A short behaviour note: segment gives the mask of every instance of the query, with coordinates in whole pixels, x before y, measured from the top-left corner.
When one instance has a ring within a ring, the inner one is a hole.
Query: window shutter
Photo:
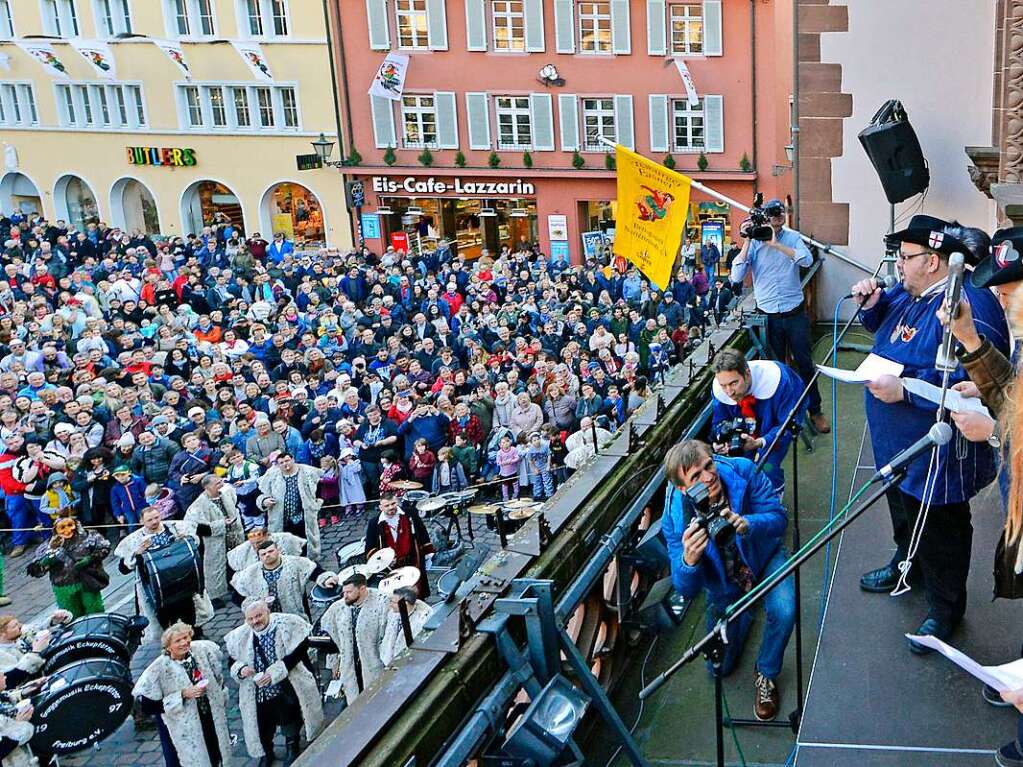
[[[458,149],[458,137],[456,99],[455,92],[435,92],[434,98],[437,120],[438,149]]]
[[[552,99],[551,94],[530,94],[530,100],[533,148],[538,151],[553,151],[555,148]]]
[[[669,100],[667,95],[661,94],[650,94],[649,99],[649,107],[650,139],[652,152],[670,152],[669,135],[669,123],[668,114]]]
[[[466,0],[467,50],[472,51],[487,51],[485,0]]]
[[[531,52],[545,52],[543,0],[524,0],[525,35],[526,51]]]
[[[662,56],[666,54],[667,50],[666,25],[666,5],[665,0],[647,0],[648,54]]]
[[[445,5],[444,0],[427,0],[426,8],[427,16],[428,46],[430,50],[448,50]]]
[[[396,147],[395,123],[394,118],[393,103],[390,99],[370,95],[375,145],[378,148]]]
[[[559,104],[560,133],[561,147],[562,151],[574,151],[579,149],[579,133],[578,102],[575,94],[559,94],[558,98]]]
[[[575,17],[573,0],[554,0],[555,27],[556,39],[556,49],[558,53],[575,53]]]
[[[611,13],[612,48],[613,54],[631,54],[631,45],[629,0],[612,0],[610,5]]]
[[[470,149],[486,150],[491,148],[488,97],[486,93],[465,93],[467,116]]]
[[[703,12],[704,16],[704,54],[708,56],[721,56],[723,52],[722,39],[722,11],[721,0],[704,0]]]
[[[366,0],[369,32],[370,48],[374,50],[390,50],[390,44],[386,0]]]
[[[706,134],[706,152],[724,153],[723,121],[723,97],[719,95],[705,95],[704,100],[704,121]]]
[[[635,150],[633,114],[633,97],[629,95],[619,95],[614,97],[616,130],[618,143],[630,149]]]

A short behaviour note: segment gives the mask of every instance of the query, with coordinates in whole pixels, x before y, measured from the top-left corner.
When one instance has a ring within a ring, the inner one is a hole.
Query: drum
[[[417,507],[418,502],[428,498],[432,495],[426,490],[409,490],[403,494],[399,502],[402,510],[407,514],[411,516],[414,514],[418,515],[419,510]]]
[[[50,643],[42,654],[45,661],[42,673],[47,675],[74,662],[91,658],[102,658],[115,660],[129,666],[132,657],[140,642],[143,631],[148,624],[147,619],[141,616],[128,617],[111,613],[84,616],[54,629]]]
[[[141,581],[144,592],[155,609],[160,609],[192,599],[193,595],[201,593],[204,588],[203,570],[197,543],[192,539],[184,537],[165,547],[143,553],[142,558]]]
[[[30,743],[34,750],[64,755],[85,750],[114,732],[132,712],[132,682],[129,669],[117,660],[95,658],[77,661],[52,673],[40,691],[32,700],[34,712],[31,722],[35,727],[35,733]]]
[[[339,569],[343,569],[352,565],[361,564],[365,564],[365,545],[364,538],[347,544],[338,549],[336,554]]]

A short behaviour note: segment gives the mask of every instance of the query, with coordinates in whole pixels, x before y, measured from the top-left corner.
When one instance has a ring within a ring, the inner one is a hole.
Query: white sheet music
[[[1012,690],[1023,688],[1023,659],[1018,659],[1012,662],[997,666],[983,666],[962,652],[933,636],[919,636],[908,634],[904,635],[915,642],[935,650],[944,656],[979,680],[999,691]]]
[[[946,409],[956,413],[967,412],[978,412],[990,417],[990,413],[979,398],[969,397],[964,397],[957,391],[950,388],[946,393],[945,404]],[[940,404],[941,394],[940,387],[918,379],[906,378],[903,381],[904,388],[914,394],[922,397],[936,404]]]
[[[853,371],[822,365],[816,365],[823,374],[842,382],[863,384],[877,380],[882,375],[889,374],[898,377],[903,371],[904,365],[872,353]]]

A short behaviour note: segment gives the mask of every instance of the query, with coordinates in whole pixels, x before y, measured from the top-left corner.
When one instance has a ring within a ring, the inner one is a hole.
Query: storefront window
[[[222,184],[208,180],[194,183],[186,191],[182,201],[182,217],[185,227],[186,233],[199,233],[204,226],[219,223],[230,223],[244,231],[244,226],[240,201],[233,191]]]
[[[269,218],[270,227],[273,232],[283,231],[287,238],[299,244],[322,244],[324,240],[324,225],[322,207],[314,194],[302,185],[290,183],[281,183],[269,190],[264,201],[264,215]]]
[[[88,222],[98,219],[99,213],[95,195],[87,183],[77,176],[66,176],[58,181],[55,192],[60,215],[76,228],[83,229]]]

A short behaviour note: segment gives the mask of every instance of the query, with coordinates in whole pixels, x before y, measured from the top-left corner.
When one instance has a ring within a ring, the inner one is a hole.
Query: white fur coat
[[[271,619],[276,628],[275,645],[277,660],[269,668],[272,683],[276,684],[286,679],[290,682],[298,698],[307,739],[311,741],[319,732],[323,724],[323,712],[320,694],[314,677],[305,664],[299,663],[288,672],[282,659],[308,637],[312,626],[304,619],[296,615],[274,614]],[[265,755],[260,742],[256,711],[256,686],[252,677],[244,680],[239,674],[246,665],[255,668],[253,631],[246,623],[229,632],[223,639],[232,662],[230,669],[231,676],[239,683],[239,702],[246,748],[251,758],[259,758]]]
[[[212,767],[203,736],[202,726],[196,701],[183,698],[181,691],[193,683],[180,663],[173,661],[168,655],[161,653],[141,675],[133,690],[133,696],[162,702],[165,708],[162,716],[181,765],[189,767]],[[203,640],[192,641],[191,652],[208,684],[206,696],[210,704],[224,767],[230,767],[232,749],[226,713],[227,693],[224,688],[222,671],[223,655],[217,644]]]
[[[380,650],[380,662],[385,666],[389,665],[396,657],[404,651],[407,647],[399,613],[392,610],[389,614]],[[431,607],[425,602],[420,600],[409,612],[409,621],[414,641],[422,631],[425,624],[432,611]]]
[[[30,752],[26,746],[34,734],[34,726],[29,722],[22,722],[7,716],[0,716],[0,737],[17,741],[19,745],[0,762],[1,767],[33,767],[38,764],[37,760]]]
[[[389,598],[386,594],[371,588],[360,611],[355,631],[361,665],[364,688],[368,687],[383,668],[380,657],[380,648],[383,641],[390,611]],[[359,693],[355,670],[351,623],[353,610],[341,599],[331,605],[321,618],[321,624],[339,649],[338,655],[334,656],[334,673],[342,682],[346,700],[350,706]]]
[[[280,567],[283,569],[277,585],[277,596],[278,602],[270,606],[274,612],[289,613],[308,619],[304,597],[306,581],[317,566],[315,562],[305,557],[282,555]],[[270,594],[269,587],[263,575],[263,563],[257,562],[232,576],[231,587],[244,598],[253,597],[264,597]],[[317,579],[317,583],[334,574],[329,572],[324,572]]]
[[[142,587],[137,566],[141,564],[135,552],[148,535],[144,529],[140,527],[120,541],[113,554],[121,559],[127,569],[136,569],[136,600],[142,615],[150,621],[142,641],[148,642],[158,637],[164,628],[157,619],[155,608],[146,596]],[[213,617],[214,611],[208,592],[193,595],[197,625],[202,626]],[[165,520],[163,525],[177,536],[191,538],[198,543],[194,524],[185,521]]]
[[[308,545],[307,555],[314,560],[318,560],[320,552],[320,533],[318,525],[318,514],[323,501],[316,496],[321,471],[316,468],[302,464],[297,464],[299,493],[305,520],[305,535]],[[285,491],[285,480],[278,466],[273,466],[259,480],[260,496],[257,501],[258,508],[264,509],[264,499],[272,497],[276,503],[266,508],[269,532],[273,535],[283,530],[283,506]]]
[[[227,551],[242,542],[243,537],[240,513],[237,504],[237,497],[233,487],[225,483],[219,492],[224,508],[222,512],[211,498],[203,491],[184,514],[184,521],[197,525],[204,524],[211,528],[211,534],[203,539],[204,548],[203,561],[206,589],[211,598],[216,599],[222,598],[228,594],[227,575]]]
[[[230,569],[236,573],[251,565],[259,562],[258,553],[248,541],[244,541],[233,547],[227,554],[227,559]],[[282,555],[298,556],[302,555],[306,542],[303,538],[284,532],[273,533],[270,537],[276,544]]]

